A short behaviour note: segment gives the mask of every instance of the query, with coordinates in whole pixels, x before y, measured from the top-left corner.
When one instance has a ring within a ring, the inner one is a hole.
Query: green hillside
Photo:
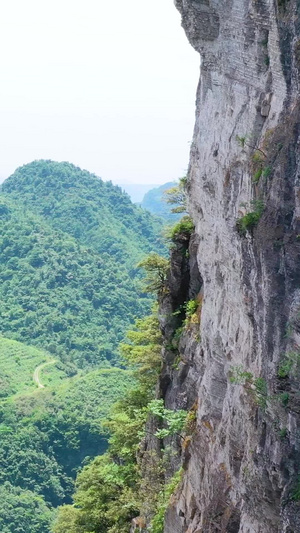
[[[129,196],[119,187],[114,185],[110,182],[105,182],[96,176],[69,163],[65,162],[61,163],[42,160],[33,162],[17,169],[14,174],[5,181],[2,187],[2,191],[27,206],[30,210],[39,215],[54,227],[68,233],[82,243],[92,246],[98,253],[105,254],[105,260],[110,267],[117,272],[120,264],[126,264],[130,271],[130,275],[134,277],[136,263],[142,255],[151,251],[164,252],[165,248],[160,238],[161,222],[143,209],[132,203]]]
[[[0,484],[2,488],[0,507],[0,532],[48,533],[53,515],[53,509],[59,505],[71,503],[75,477],[79,469],[107,449],[107,431],[102,425],[113,403],[124,396],[134,381],[131,373],[119,368],[119,343],[134,320],[147,314],[152,304],[151,298],[143,292],[138,262],[150,252],[165,253],[160,236],[162,222],[141,208],[134,205],[121,189],[67,163],[36,161],[17,170],[3,185],[0,196]]]
[[[8,533],[12,531],[7,512],[7,505],[13,505],[20,513],[20,526],[25,527],[30,517],[29,524],[34,524],[36,519],[36,529],[19,529],[23,531],[42,533],[49,530],[49,524],[52,516],[51,509],[60,504],[69,502],[74,488],[74,478],[79,467],[86,461],[105,451],[107,447],[106,437],[101,423],[107,415],[113,402],[123,396],[133,382],[131,374],[121,369],[95,370],[83,376],[77,376],[64,381],[61,385],[22,395],[0,402],[0,485],[5,488],[0,506],[0,524],[5,523]],[[27,501],[30,497],[36,505],[30,506]],[[22,506],[26,504],[28,511],[27,516]]]
[[[148,297],[140,292],[140,284],[128,270],[127,266],[114,261],[106,252],[98,253],[93,248],[81,245],[74,237],[55,229],[41,218],[1,195],[0,200],[0,333],[4,336],[43,348],[58,357],[64,362],[72,362],[80,367],[97,364],[106,365],[117,358],[117,347],[126,329],[136,316],[145,314],[150,304]],[[132,254],[131,261],[135,266],[138,258]]]
[[[54,516],[54,511],[49,509],[43,499],[31,491],[21,489],[6,482],[0,488],[0,529],[1,533],[49,533],[49,526]]]
[[[40,365],[47,362],[50,362],[54,359],[50,355],[43,351],[0,336],[0,398],[4,398],[16,394],[22,394],[31,392],[37,389],[37,386],[33,379],[34,370]],[[62,379],[66,377],[66,373],[61,369],[55,365],[50,366],[44,370],[42,383],[45,385],[52,383],[59,383]]]

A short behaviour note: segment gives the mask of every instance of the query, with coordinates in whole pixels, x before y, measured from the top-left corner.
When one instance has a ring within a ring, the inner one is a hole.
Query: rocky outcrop
[[[188,407],[197,400],[197,423],[188,447],[183,453],[184,479],[166,514],[165,533],[273,533],[278,532],[293,533],[300,532],[300,406],[299,387],[300,379],[300,233],[299,128],[300,8],[297,0],[175,0],[188,39],[201,56],[201,76],[197,94],[196,122],[188,178],[189,208],[196,227],[194,240],[198,267],[190,270],[189,287],[200,273],[203,284],[203,301],[200,326],[184,333],[180,343],[181,362],[178,369],[172,369],[166,353],[162,382],[162,391],[168,408]]]

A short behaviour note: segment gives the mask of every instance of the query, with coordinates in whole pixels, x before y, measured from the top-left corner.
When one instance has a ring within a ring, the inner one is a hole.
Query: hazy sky
[[[180,25],[180,17],[171,0],[50,0],[9,0],[1,4],[0,31],[1,56],[0,61],[1,82],[0,87],[0,179],[7,177],[20,165],[39,158],[69,161],[116,183],[162,183],[184,175],[188,163],[189,145],[193,132],[195,95],[199,72],[199,57],[189,44]]]

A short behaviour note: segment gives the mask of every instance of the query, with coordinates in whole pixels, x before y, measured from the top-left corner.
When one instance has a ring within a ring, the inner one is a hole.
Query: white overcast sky
[[[2,0],[0,14],[0,71],[1,75],[0,92],[0,180],[4,179],[19,166],[35,159],[49,159],[71,162],[115,183],[162,183],[184,175],[188,165],[189,145],[193,132],[195,96],[199,73],[200,58],[189,44],[180,25],[180,17],[171,0]]]

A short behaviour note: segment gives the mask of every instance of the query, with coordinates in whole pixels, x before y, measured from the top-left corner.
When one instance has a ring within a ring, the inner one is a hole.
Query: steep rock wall
[[[300,448],[298,353],[300,349],[300,263],[299,218],[300,214],[299,163],[299,112],[298,77],[300,61],[299,2],[293,0],[175,0],[176,6],[182,14],[182,23],[190,42],[201,55],[201,76],[197,94],[196,122],[188,178],[189,208],[196,226],[197,260],[203,283],[203,303],[200,329],[201,341],[195,342],[195,331],[185,333],[180,348],[182,361],[177,373],[165,361],[163,390],[167,407],[179,408],[184,397],[197,401],[197,424],[192,439],[184,453],[185,477],[166,514],[165,533],[207,533],[211,532],[248,533],[300,532],[299,486]],[[237,226],[237,222],[249,212],[257,216],[254,223]],[[278,378],[278,368],[288,360],[290,368],[287,376]]]

